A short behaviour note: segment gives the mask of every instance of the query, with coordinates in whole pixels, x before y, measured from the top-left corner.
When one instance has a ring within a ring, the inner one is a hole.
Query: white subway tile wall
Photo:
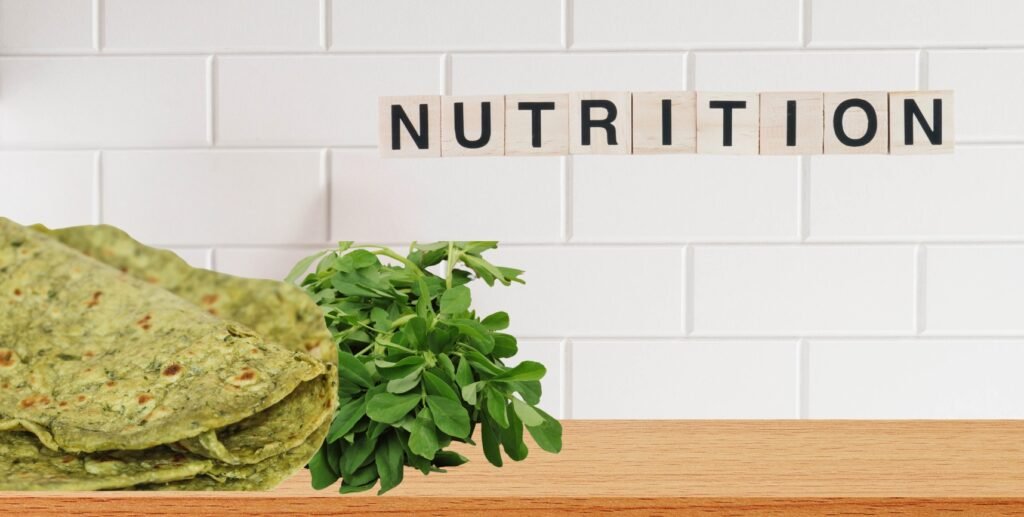
[[[251,277],[282,278],[297,260],[340,239],[406,246],[411,240],[498,239],[497,263],[526,269],[527,286],[479,286],[473,290],[479,311],[508,310],[525,358],[546,363],[544,409],[567,418],[1024,418],[1024,384],[1012,368],[1024,355],[1024,203],[1024,96],[1024,34],[1018,28],[1024,4],[1013,0],[865,0],[645,0],[410,1],[406,0],[0,0],[0,216],[51,226],[116,223],[146,242],[174,250],[195,265]],[[376,151],[378,95],[513,94],[606,90],[650,91],[683,89],[756,91],[954,89],[958,150],[940,156],[592,156],[382,160]]]

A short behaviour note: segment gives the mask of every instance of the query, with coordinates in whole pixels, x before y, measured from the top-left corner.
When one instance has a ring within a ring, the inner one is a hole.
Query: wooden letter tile
[[[825,92],[824,97],[824,154],[888,154],[888,92]]]
[[[570,143],[570,153],[575,154],[630,154],[632,150],[632,101],[630,92],[575,92],[570,95],[570,113],[569,117]]]
[[[819,92],[772,92],[760,94],[760,154],[788,155],[803,154],[823,154],[823,94]]]
[[[532,95],[509,95],[505,97],[505,155],[561,155],[568,154],[569,144],[569,96],[565,94],[536,94]]]
[[[953,151],[954,143],[954,111],[952,91],[921,91],[919,92],[890,92],[889,97],[889,113],[890,153],[897,154],[949,153]]]
[[[505,127],[504,118],[505,113],[504,96],[457,97],[449,96],[442,97],[441,129],[442,127],[441,146],[442,156],[500,156],[504,154]]]
[[[680,92],[639,92],[633,94],[633,154],[690,153],[696,153],[696,92]]]
[[[439,157],[441,153],[440,137],[441,131],[440,96],[404,96],[400,97],[380,97],[379,102],[379,141],[378,145],[382,156],[387,157]]]
[[[697,92],[697,152],[703,154],[759,154],[759,93],[733,93]]]

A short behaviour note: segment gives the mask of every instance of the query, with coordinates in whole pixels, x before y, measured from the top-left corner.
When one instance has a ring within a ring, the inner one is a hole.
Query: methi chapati
[[[0,456],[0,469],[20,472],[0,481],[0,489],[107,489],[197,480],[179,485],[179,489],[258,489],[268,487],[301,467],[318,448],[336,404],[336,370],[296,350],[318,351],[305,336],[328,335],[319,310],[302,314],[303,303],[280,305],[280,312],[291,313],[288,320],[305,322],[287,349],[240,324],[217,317],[211,309],[189,301],[134,275],[87,257],[44,235],[0,218],[0,302],[4,318],[0,319],[0,431],[0,450],[21,450],[21,454]],[[256,296],[238,290],[225,297],[242,300]],[[31,449],[50,452],[33,454],[35,461],[27,461],[24,454]],[[202,296],[218,295],[217,288],[207,288]]]

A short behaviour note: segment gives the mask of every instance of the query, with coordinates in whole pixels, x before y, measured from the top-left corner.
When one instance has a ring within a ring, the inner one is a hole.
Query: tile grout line
[[[573,45],[573,30],[574,26],[572,18],[573,14],[573,0],[562,0],[561,9],[562,22],[561,29],[561,44],[564,50],[570,50]]]
[[[914,325],[915,334],[920,335],[926,330],[926,300],[927,250],[926,246],[920,244],[915,247],[914,304],[914,314],[915,318]]]
[[[440,89],[441,95],[452,95],[452,57],[450,53],[444,53],[441,57],[441,64]]]
[[[206,141],[209,146],[215,146],[216,142],[216,122],[215,107],[216,85],[216,55],[209,55],[206,61],[206,101],[205,105],[206,109]]]
[[[325,227],[325,240],[330,241],[333,235],[332,222],[333,219],[332,214],[332,174],[331,167],[332,165],[330,149],[324,148],[321,152],[321,158],[320,163],[321,171],[321,187],[324,191],[324,198],[326,222]]]
[[[808,342],[804,339],[798,340],[798,370],[797,374],[798,386],[798,399],[797,415],[799,419],[805,419],[809,418],[809,388],[810,362],[810,347]]]
[[[800,0],[800,11],[801,17],[799,21],[799,35],[802,47],[805,48],[809,47],[812,31],[812,0]]]
[[[319,38],[319,42],[322,50],[325,52],[329,51],[332,44],[331,37],[331,0],[320,0],[319,7],[320,22],[319,27],[320,33]]]
[[[695,91],[696,89],[696,68],[697,56],[696,52],[691,50],[686,52],[684,59],[685,71],[685,76],[684,81],[686,90]]]
[[[921,49],[918,53],[917,85],[919,90],[927,90],[929,86],[929,54],[927,49]]]
[[[93,0],[92,5],[92,23],[93,27],[92,36],[92,44],[95,52],[101,52],[104,44],[104,37],[105,27],[103,21],[103,13],[104,11],[103,0]]]
[[[103,151],[97,150],[94,155],[93,166],[93,220],[93,224],[103,224],[103,172],[102,161]]]
[[[694,261],[695,251],[695,247],[691,244],[686,244],[682,250],[684,263],[684,269],[682,290],[683,316],[683,335],[688,336],[692,335],[694,328],[694,291],[695,265]]]
[[[563,244],[571,241],[573,237],[573,213],[574,209],[573,198],[573,161],[571,156],[561,156],[560,161],[561,182],[562,196],[561,223],[560,230]]]
[[[561,375],[561,406],[560,411],[563,419],[571,419],[573,411],[572,367],[573,351],[573,344],[571,339],[566,338],[561,341],[560,355],[561,363],[561,367],[560,371]]]
[[[797,195],[798,199],[797,218],[798,216],[797,224],[798,234],[800,242],[806,242],[810,235],[810,156],[804,155],[798,156],[798,174]]]

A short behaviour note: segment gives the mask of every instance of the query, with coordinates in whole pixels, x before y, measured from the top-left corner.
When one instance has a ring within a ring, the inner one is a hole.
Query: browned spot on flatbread
[[[251,380],[255,378],[255,372],[251,370],[247,369],[245,369],[242,374],[239,375],[239,380]]]
[[[147,313],[144,317],[137,321],[137,325],[143,329],[143,330],[147,330],[151,329],[152,325],[151,320],[152,322],[152,315]]]
[[[201,303],[204,305],[212,305],[216,303],[219,299],[219,294],[208,294],[201,297]]]
[[[95,356],[95,352],[89,350],[82,352],[82,357],[87,358],[91,358]]]
[[[159,283],[158,282],[158,278],[154,276],[150,275],[145,278],[146,282],[153,284]]]
[[[79,402],[81,402],[85,401],[87,397],[84,395],[79,395],[76,397]]]
[[[22,295],[22,291],[20,289],[16,288],[13,292],[14,296],[20,296]]]
[[[177,364],[173,364],[168,366],[163,370],[162,374],[169,377],[176,375],[182,371],[182,366]]]
[[[120,266],[119,269],[122,273],[126,273],[128,272],[128,268],[125,266]]]
[[[152,396],[148,394],[142,394],[140,395],[139,395],[137,400],[140,405],[142,405],[154,399],[153,398]]]
[[[19,403],[19,407],[25,409],[30,408],[36,405],[49,405],[52,401],[48,396],[44,395],[33,395],[22,399]]]
[[[1,348],[0,351],[0,367],[4,368],[13,366],[17,361],[17,356],[12,349]]]
[[[108,387],[112,387],[116,385],[117,384],[116,381],[112,380],[111,380],[104,384]]]
[[[96,306],[100,303],[100,299],[103,294],[101,291],[95,291],[92,295],[89,301],[87,301],[86,306],[88,308],[92,308]]]
[[[219,312],[217,309],[213,308],[209,308],[208,310],[207,308],[207,312],[215,316],[219,316]]]
[[[316,341],[310,341],[305,344],[305,349],[308,351],[306,352],[311,351],[319,346],[319,343]]]
[[[62,463],[66,463],[65,464],[72,462],[75,458],[74,457],[69,455],[65,455],[62,459]]]

